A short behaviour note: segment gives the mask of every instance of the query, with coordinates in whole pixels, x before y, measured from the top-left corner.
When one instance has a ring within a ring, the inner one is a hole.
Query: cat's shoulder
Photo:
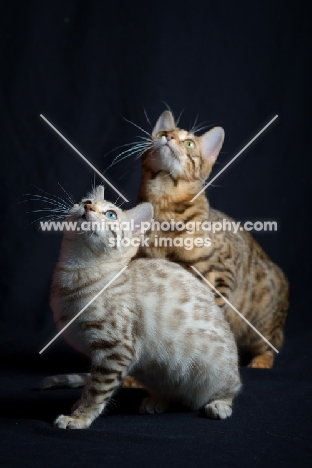
[[[133,269],[147,269],[152,272],[161,269],[174,271],[172,270],[181,270],[184,272],[185,270],[178,264],[165,259],[157,258],[151,258],[146,257],[142,258],[137,258],[132,260],[129,266]]]
[[[228,215],[221,211],[210,207],[209,210],[209,219],[212,221],[219,221],[225,219],[230,221],[234,221],[234,219]]]

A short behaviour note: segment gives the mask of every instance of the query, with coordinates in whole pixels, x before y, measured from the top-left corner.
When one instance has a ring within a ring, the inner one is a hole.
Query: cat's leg
[[[254,346],[252,349],[254,356],[248,366],[248,367],[252,368],[265,369],[269,369],[273,367],[274,359],[274,352],[263,340],[263,343],[259,343],[257,347]]]
[[[142,384],[137,380],[133,377],[131,376],[127,376],[124,380],[122,384],[122,387],[125,388],[144,388],[143,384]]]
[[[231,294],[234,290],[236,286],[236,280],[234,272],[232,271],[233,265],[224,265],[223,263],[219,263],[211,267],[213,271],[210,271],[204,275],[211,285],[215,287],[218,292],[214,291],[215,301],[220,308],[224,308],[228,306],[224,298],[231,301]],[[218,270],[216,271],[213,270],[214,266]],[[207,286],[211,289],[210,285]]]
[[[261,369],[269,369],[273,367],[275,353],[264,339],[252,332],[249,334],[253,333],[252,337],[250,340],[249,350],[253,358],[247,367]],[[283,344],[284,334],[283,330],[284,326],[284,321],[279,320],[278,315],[273,313],[269,320],[267,322],[264,320],[259,323],[255,322],[255,326],[276,349],[280,350]]]
[[[265,369],[269,369],[273,367],[274,357],[273,358],[273,353],[267,352],[269,353],[261,354],[253,358],[249,364],[248,367],[252,368]]]
[[[90,373],[80,373],[78,374],[62,374],[51,376],[46,377],[42,380],[38,386],[38,389],[43,390],[50,388],[64,387],[73,388],[83,387],[87,382],[90,376]]]
[[[261,307],[253,324],[267,339],[277,350],[281,349],[284,339],[284,327],[289,306],[289,287],[288,282],[281,270],[274,266],[274,270],[271,274],[270,283],[271,289],[265,285],[260,291],[260,298],[258,298],[258,307]],[[275,354],[272,348],[262,339],[257,335],[253,334],[250,338],[250,351],[253,356],[253,358],[249,365],[252,368],[265,369],[272,368]],[[256,319],[259,317],[260,321]],[[276,302],[274,303],[274,297]]]
[[[197,401],[204,410],[207,417],[213,419],[226,419],[232,415],[232,405],[234,397],[238,394],[241,389],[241,381],[237,364],[237,358],[231,359],[233,360],[215,361],[215,366],[207,368],[207,379],[201,386],[196,388],[196,394],[194,395]]]
[[[139,410],[141,414],[158,414],[167,411],[170,405],[170,400],[167,398],[159,396],[152,394],[154,395],[144,398],[140,406]]]
[[[107,403],[116,389],[120,386],[122,379],[126,376],[128,368],[129,362],[117,363],[106,360],[102,365],[92,365],[91,374],[87,384],[84,389],[80,399],[75,406],[75,409],[70,416],[59,415],[54,422],[54,426],[63,429],[81,429],[88,428],[91,424],[102,412],[105,408]]]
[[[204,409],[207,417],[213,419],[225,419],[231,416],[232,414],[232,406],[233,398],[227,398],[225,399],[217,399],[212,401],[206,405],[205,405]]]

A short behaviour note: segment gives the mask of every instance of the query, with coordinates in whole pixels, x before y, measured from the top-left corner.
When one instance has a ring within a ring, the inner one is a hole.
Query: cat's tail
[[[38,386],[38,389],[43,390],[51,388],[64,387],[73,388],[84,387],[90,377],[90,373],[80,373],[78,374],[62,374],[51,376],[46,377],[42,380]]]

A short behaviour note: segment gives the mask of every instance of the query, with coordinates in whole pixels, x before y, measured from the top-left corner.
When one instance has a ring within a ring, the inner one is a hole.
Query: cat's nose
[[[86,212],[89,211],[94,211],[92,204],[85,204],[84,208]]]
[[[174,139],[174,137],[173,133],[168,132],[166,136],[166,137],[168,141]]]

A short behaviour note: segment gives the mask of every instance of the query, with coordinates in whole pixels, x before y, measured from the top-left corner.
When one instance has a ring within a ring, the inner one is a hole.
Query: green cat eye
[[[194,147],[195,149],[195,142],[192,140],[184,140],[184,142],[183,142],[185,147],[193,149]]]
[[[162,136],[166,136],[166,132],[164,131],[160,131],[162,132],[158,132],[156,136],[156,138],[161,138]]]
[[[114,211],[110,210],[109,210],[105,212],[104,211],[104,215],[110,220],[115,220],[117,219],[117,215]]]

